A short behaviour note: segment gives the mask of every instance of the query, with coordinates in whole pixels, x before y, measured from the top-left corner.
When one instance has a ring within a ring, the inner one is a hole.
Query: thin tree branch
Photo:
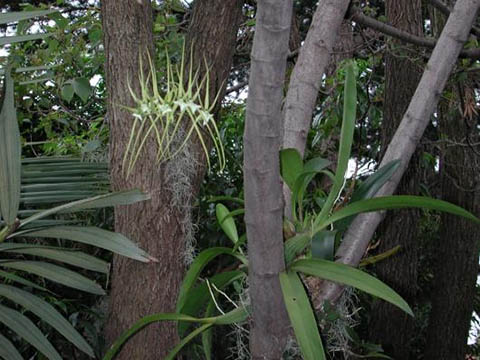
[[[439,0],[430,0],[430,3],[447,17],[449,16],[451,12],[451,8]],[[476,28],[478,27],[473,26],[471,30],[471,33],[475,35],[480,37],[480,29]]]
[[[393,194],[401,179],[429,121],[461,50],[468,37],[471,28],[480,6],[480,0],[458,0],[452,13],[447,22],[429,61],[421,80],[406,112],[381,162],[380,167],[394,160],[400,159],[400,165],[393,177],[378,191],[377,196],[387,196]],[[358,215],[349,228],[336,254],[337,261],[346,264],[357,266],[361,259],[377,227],[384,217],[385,212],[376,212]],[[335,301],[342,292],[342,287],[336,283],[325,282],[322,291],[324,300]]]
[[[385,34],[415,45],[431,49],[435,48],[437,41],[435,40],[417,36],[405,31],[395,28],[395,27],[379,21],[363,14],[359,8],[351,7],[347,15],[351,20]],[[461,57],[470,58],[474,60],[480,59],[480,48],[475,48],[473,49],[465,49],[461,50],[460,55]]]
[[[230,87],[226,89],[226,95],[231,93],[234,92],[241,90],[246,86],[248,85],[248,80],[246,81],[244,81]]]

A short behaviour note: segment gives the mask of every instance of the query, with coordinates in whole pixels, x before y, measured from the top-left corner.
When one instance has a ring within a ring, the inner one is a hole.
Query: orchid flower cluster
[[[199,69],[194,73],[191,65],[187,74],[185,70],[185,48],[184,48],[179,66],[171,63],[167,52],[166,57],[166,84],[159,85],[157,74],[151,58],[149,56],[150,72],[145,79],[140,60],[140,94],[138,95],[129,87],[130,92],[136,104],[134,108],[125,107],[133,114],[133,123],[123,162],[123,169],[128,176],[132,171],[145,145],[150,138],[154,138],[157,146],[157,163],[161,163],[172,159],[184,149],[192,135],[196,135],[205,153],[208,167],[211,168],[209,153],[209,148],[205,139],[205,134],[209,137],[218,155],[221,171],[225,165],[225,155],[219,132],[212,114],[219,94],[210,103],[209,84],[209,69],[207,65],[204,77],[199,80]],[[190,64],[193,64],[192,52],[190,52]]]

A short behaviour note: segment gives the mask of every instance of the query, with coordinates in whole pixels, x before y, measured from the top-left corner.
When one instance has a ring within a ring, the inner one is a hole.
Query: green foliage
[[[282,272],[280,275],[280,282],[288,314],[298,342],[305,359],[315,359],[322,360],[326,359],[321,339],[317,326],[317,322],[308,297],[303,284],[300,279],[297,273],[293,272]]]
[[[293,258],[305,252],[310,253],[309,248],[314,238],[320,234],[320,240],[328,241],[325,247],[329,248],[335,235],[330,232],[325,233],[325,229],[329,226],[334,226],[330,229],[335,230],[335,223],[340,220],[350,218],[358,213],[388,209],[411,207],[419,207],[448,212],[467,218],[473,221],[480,222],[474,215],[454,205],[438,200],[420,197],[408,196],[394,196],[375,198],[371,198],[393,173],[396,163],[389,164],[377,174],[366,181],[356,194],[352,195],[353,202],[340,209],[335,209],[335,204],[340,197],[345,181],[345,175],[351,150],[356,113],[356,95],[353,65],[349,64],[346,68],[346,77],[344,111],[336,173],[332,178],[333,183],[330,192],[319,213],[305,216],[308,221],[294,223],[297,235],[287,239],[285,254],[289,271],[296,271],[352,286],[390,302],[411,315],[414,315],[408,305],[399,295],[378,280],[365,273],[342,264],[316,258],[293,261],[289,263]],[[298,329],[299,325],[294,326],[296,336],[305,359],[316,359],[319,355],[312,355],[309,343],[310,331],[308,336]],[[285,163],[296,162],[295,169],[303,168],[298,163],[298,157],[292,156],[292,149],[281,152],[281,157],[285,158]],[[291,319],[303,319],[295,312],[302,311],[291,306],[287,307]],[[286,176],[282,174],[287,184],[292,184],[297,180],[287,171]],[[304,314],[305,320],[305,327],[309,326],[308,316]],[[325,255],[331,252],[321,251],[313,254]],[[284,287],[284,296],[292,296]],[[342,224],[342,231],[346,228],[346,224]],[[284,174],[286,169],[282,168]]]
[[[233,310],[225,314],[214,317],[201,318],[197,318],[177,313],[165,314],[156,314],[147,316],[141,319],[128,330],[121,335],[115,342],[102,360],[111,360],[127,340],[130,337],[143,328],[151,323],[161,321],[183,321],[204,324],[195,330],[186,337],[180,341],[180,343],[169,353],[165,359],[174,359],[178,352],[190,341],[196,336],[207,330],[214,325],[227,325],[241,322],[247,320],[248,313],[246,309],[242,307]]]
[[[22,277],[31,274],[76,289],[94,294],[103,295],[104,291],[101,286],[78,272],[66,268],[62,263],[102,273],[108,275],[109,267],[101,260],[74,249],[66,249],[55,245],[45,246],[30,243],[25,240],[29,237],[66,239],[102,247],[144,262],[156,261],[129,240],[119,234],[96,228],[85,228],[73,226],[54,226],[55,220],[44,221],[45,218],[58,213],[70,213],[91,208],[133,203],[149,198],[138,191],[99,195],[92,198],[78,200],[72,203],[63,204],[50,209],[35,211],[29,216],[19,211],[19,204],[22,198],[24,203],[27,197],[20,192],[22,178],[30,179],[30,189],[35,188],[44,190],[50,184],[59,184],[58,180],[75,174],[84,175],[89,173],[89,167],[80,167],[78,163],[67,162],[67,168],[61,160],[58,168],[52,167],[52,162],[38,161],[29,170],[22,169],[19,132],[14,102],[13,81],[10,74],[10,67],[6,67],[4,83],[4,94],[0,116],[0,165],[2,169],[0,200],[0,255],[0,267],[7,270],[0,273],[7,281],[0,288],[0,298],[9,300],[8,305],[0,305],[0,322],[8,329],[7,334],[15,333],[49,359],[62,359],[59,354],[38,326],[19,310],[23,308],[35,314],[42,322],[50,325],[83,352],[93,357],[93,351],[91,347],[72,325],[51,305],[42,298],[46,288],[35,285],[30,287],[30,281]],[[2,336],[0,340],[5,355],[13,359],[22,358],[9,339]],[[62,183],[64,196],[80,196],[67,186],[75,182]],[[37,258],[52,260],[57,264],[37,260]],[[48,191],[41,193],[35,195],[47,195]],[[61,197],[55,200],[62,201]]]
[[[99,9],[90,6],[87,10],[79,10],[73,14],[56,12],[46,15],[51,21],[20,22],[15,29],[20,34],[26,34],[33,31],[52,34],[40,43],[25,42],[12,44],[9,49],[10,61],[16,70],[13,75],[16,82],[15,91],[17,111],[23,144],[30,145],[23,150],[27,156],[48,155],[70,155],[97,160],[105,160],[108,137],[108,129],[103,123],[105,108],[103,100],[105,92],[104,86],[103,67],[104,59]],[[30,5],[26,5],[26,9],[34,10]]]

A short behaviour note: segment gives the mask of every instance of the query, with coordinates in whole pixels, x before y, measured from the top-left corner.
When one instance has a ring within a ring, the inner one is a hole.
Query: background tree
[[[138,188],[151,194],[151,200],[138,206],[115,209],[115,229],[122,229],[159,260],[158,266],[142,267],[119,258],[114,259],[110,310],[106,329],[107,339],[110,343],[142,316],[156,312],[174,312],[177,295],[185,268],[185,257],[193,240],[190,212],[204,173],[204,155],[199,141],[193,141],[184,152],[172,161],[156,166],[157,150],[152,140],[147,146],[130,176],[126,178],[122,168],[123,159],[130,134],[132,115],[121,106],[134,106],[129,87],[138,94],[140,86],[138,73],[141,58],[145,75],[149,72],[147,53],[154,59],[153,18],[151,5],[149,0],[138,2],[106,0],[102,2],[102,13],[106,62],[106,73],[108,97],[108,117],[110,125],[110,145],[112,185],[115,189]],[[195,2],[186,49],[186,57],[190,56],[188,49],[193,48],[192,58],[199,64],[204,60],[210,68],[210,102],[218,93],[221,100],[230,67],[241,10],[241,1],[200,1]],[[130,342],[120,355],[124,359],[162,359],[177,340],[176,326],[172,323],[159,323],[142,332]],[[206,72],[202,64],[200,78]]]
[[[419,233],[417,225],[421,211],[412,209],[388,214],[378,231],[378,253],[386,252],[397,246],[401,247],[399,252],[376,265],[376,271],[380,279],[397,290],[410,305],[415,304],[418,287],[417,283],[418,271]],[[386,42],[390,45],[385,55],[385,85],[382,128],[382,147],[383,153],[391,140],[408,106],[417,86],[423,71],[423,62],[418,60],[417,51],[410,46],[403,44],[397,40],[390,40]],[[410,354],[414,320],[388,303],[378,301],[373,308],[369,328],[371,340],[382,345],[387,354],[397,359],[409,359]],[[387,0],[385,4],[387,22],[397,28],[417,36],[423,36],[422,2],[418,0],[411,1]],[[417,149],[409,163],[408,168],[397,188],[396,194],[418,195],[422,178],[421,173],[421,149]]]
[[[434,281],[432,295],[432,305],[427,332],[425,359],[464,359],[466,353],[475,295],[478,269],[478,254],[480,250],[477,234],[479,227],[442,214],[440,219],[439,240],[435,247],[434,262]],[[478,145],[480,138],[474,124],[478,123],[476,110],[475,90],[477,82],[475,75],[465,76],[460,65],[456,76],[451,80],[445,96],[438,109],[438,118],[440,135],[440,161],[441,191],[442,199],[458,204],[478,216],[480,212],[480,154]],[[445,15],[435,10],[433,16],[434,32],[440,32],[445,22]],[[460,300],[462,305],[458,306]]]

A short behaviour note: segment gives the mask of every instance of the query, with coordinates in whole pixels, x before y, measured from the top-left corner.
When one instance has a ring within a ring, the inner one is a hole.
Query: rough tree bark
[[[131,114],[120,106],[134,106],[127,84],[138,94],[139,51],[142,53],[144,65],[149,63],[144,54],[153,48],[151,4],[149,0],[128,1],[104,0],[102,4],[102,15],[106,58],[106,75],[108,95],[108,115],[111,131],[110,159],[113,190],[139,188],[151,195],[151,200],[131,206],[115,208],[115,229],[136,240],[141,247],[160,260],[158,264],[145,265],[120,257],[114,257],[109,317],[106,326],[106,342],[110,343],[142,316],[159,312],[174,312],[179,287],[184,273],[188,239],[192,237],[190,211],[204,172],[203,153],[198,142],[192,141],[187,150],[171,161],[160,166],[156,164],[156,147],[152,140],[139,159],[130,177],[126,178],[121,166],[132,123]],[[200,64],[204,58],[211,67],[210,93],[213,98],[219,90],[223,92],[233,56],[235,40],[243,2],[236,0],[196,0],[188,39],[195,42],[193,56]],[[129,341],[117,358],[122,359],[162,359],[178,340],[175,323],[158,323],[142,331]]]
[[[429,319],[425,360],[440,360],[465,359],[478,271],[478,256],[480,249],[478,238],[480,227],[470,221],[450,215],[441,214],[440,240],[435,249],[434,287],[432,297],[432,308]],[[440,121],[441,131],[451,143],[445,144],[441,161],[442,199],[463,207],[478,217],[480,213],[480,146],[469,146],[465,136],[469,136],[471,144],[480,141],[479,133],[467,124],[475,124],[476,120],[461,115],[455,102],[452,106],[442,106],[440,113]],[[464,92],[473,94],[473,89],[466,87]]]
[[[380,245],[378,249],[380,254],[400,244],[402,250],[395,255],[377,264],[376,268],[379,278],[393,288],[411,305],[415,302],[417,291],[418,244],[417,235],[417,223],[420,213],[416,208],[397,212],[387,215],[379,230]],[[385,58],[385,95],[382,128],[382,149],[386,148],[391,140],[411,100],[422,74],[421,64],[417,64],[408,58],[402,50],[398,49],[399,42],[394,40]],[[386,353],[396,359],[409,359],[410,349],[414,320],[409,316],[391,304],[379,300],[373,308],[370,323],[368,329],[370,338],[373,342],[380,343]],[[385,2],[387,19],[389,23],[397,28],[421,37],[423,33],[421,0],[388,0]],[[421,155],[418,149],[413,156],[406,172],[398,186],[396,193],[404,195],[418,195],[421,177],[420,160]]]
[[[244,140],[244,160],[245,218],[248,242],[250,295],[252,306],[252,321],[250,333],[250,348],[253,359],[281,359],[286,343],[289,325],[278,276],[285,266],[283,248],[282,215],[283,207],[279,160],[279,152],[281,144],[281,109],[293,3],[291,0],[259,0],[258,5],[255,32],[251,57],[251,65]]]
[[[381,167],[393,160],[400,159],[400,165],[394,176],[380,189],[377,196],[391,195],[395,190],[400,180],[403,175],[436,106],[461,49],[467,38],[471,27],[480,7],[480,0],[458,0],[437,43],[420,82],[407,110],[392,140],[380,165]],[[372,236],[385,214],[381,212],[363,214],[357,216],[349,228],[336,254],[339,262],[355,266],[359,263],[365,251]],[[332,283],[326,283],[322,291],[325,300],[333,301],[339,297],[342,287]]]
[[[432,301],[432,308],[427,333],[427,341],[424,358],[428,360],[465,359],[478,271],[478,254],[480,250],[480,243],[478,239],[479,227],[458,217],[441,214],[440,240],[435,247],[435,262]],[[480,147],[471,144],[478,144],[480,137],[474,127],[477,115],[472,112],[476,107],[473,82],[467,80],[462,83],[451,84],[450,93],[456,96],[448,101],[443,101],[438,111],[441,138],[447,140],[443,145],[440,167],[440,173],[442,181],[442,198],[468,210],[477,216],[480,216]],[[434,32],[441,31],[445,18],[436,11],[432,14],[435,20],[432,24]]]

